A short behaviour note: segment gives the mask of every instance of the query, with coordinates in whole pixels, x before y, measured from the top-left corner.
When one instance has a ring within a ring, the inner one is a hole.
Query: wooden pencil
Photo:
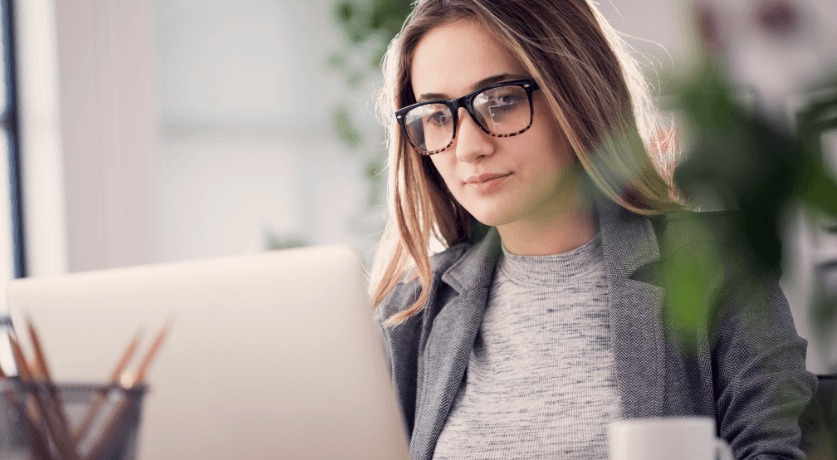
[[[66,412],[64,407],[64,403],[52,379],[40,338],[38,334],[31,318],[27,316],[25,321],[35,355],[36,368],[38,369],[38,377],[42,379],[46,385],[51,405],[55,408],[54,413],[58,414],[58,419],[62,436],[66,437],[70,440],[70,426]]]
[[[96,394],[95,398],[87,411],[82,418],[80,423],[74,433],[73,438],[78,444],[86,435],[92,424],[98,415],[106,399],[109,389],[104,389]],[[137,349],[141,338],[141,333],[138,332],[118,361],[110,376],[110,381],[111,385],[117,385],[121,376]]]
[[[122,425],[122,421],[137,396],[130,393],[130,391],[142,383],[149,367],[158,353],[168,333],[171,324],[167,322],[161,329],[156,336],[149,349],[141,361],[136,371],[127,373],[132,378],[122,380],[121,384],[124,389],[124,398],[111,413],[106,424],[104,426],[101,436],[88,453],[87,458],[95,458],[103,453],[103,450],[109,446],[117,435],[117,431]]]
[[[12,386],[4,390],[4,394],[8,406],[8,410],[15,410],[20,417],[23,432],[29,439],[32,456],[37,460],[49,460],[51,456],[48,449],[48,445],[44,439],[41,432],[32,415],[27,409],[26,400],[26,390],[21,393],[22,397],[18,397],[16,389]]]
[[[151,346],[141,362],[136,372],[135,376],[136,382],[143,382],[148,369],[152,361],[154,360],[158,353],[160,348],[166,337],[170,328],[170,322],[166,322],[155,338]]]
[[[30,383],[32,391],[26,393],[27,399],[30,397],[34,400],[36,409],[40,418],[46,426],[50,437],[58,450],[62,459],[74,460],[78,460],[78,456],[73,447],[67,433],[62,433],[61,428],[55,425],[53,418],[46,408],[38,390],[37,382],[31,380],[32,373],[29,369],[21,348],[16,340],[13,336],[10,340],[15,358],[17,362],[18,370],[21,381],[25,384]]]
[[[127,390],[123,392],[123,398],[111,412],[100,436],[85,456],[85,459],[96,459],[102,456],[109,447],[112,448],[114,441],[119,435],[119,430],[125,428],[124,419],[132,405],[140,395],[135,395]]]

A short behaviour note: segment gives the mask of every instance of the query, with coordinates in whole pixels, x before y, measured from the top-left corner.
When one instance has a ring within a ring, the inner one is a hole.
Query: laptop
[[[13,280],[7,287],[7,301],[15,325],[28,316],[37,328],[55,381],[104,383],[132,338],[142,329],[142,354],[163,324],[171,322],[170,332],[147,376],[149,391],[142,404],[138,459],[252,459],[275,458],[302,459],[408,459],[407,435],[397,406],[380,338],[374,324],[360,261],[354,251],[340,245],[278,251],[240,257],[175,263],[72,274],[53,278]],[[32,348],[21,331],[17,332],[25,347]]]

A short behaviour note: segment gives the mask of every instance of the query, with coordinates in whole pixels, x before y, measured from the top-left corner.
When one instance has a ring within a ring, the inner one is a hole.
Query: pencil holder
[[[79,459],[131,459],[136,458],[142,400],[148,388],[142,384],[128,389],[112,385],[23,383],[16,379],[5,379],[0,381],[0,458],[12,460],[21,459]]]

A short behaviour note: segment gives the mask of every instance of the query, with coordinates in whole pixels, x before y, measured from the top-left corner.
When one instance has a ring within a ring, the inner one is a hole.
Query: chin
[[[490,210],[481,209],[483,210],[469,211],[469,212],[477,221],[486,226],[495,227],[502,225],[508,222],[510,216],[498,209]]]

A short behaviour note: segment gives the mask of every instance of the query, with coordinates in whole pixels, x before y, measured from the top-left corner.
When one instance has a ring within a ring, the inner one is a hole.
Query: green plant
[[[382,58],[390,41],[400,30],[403,23],[412,9],[412,2],[408,0],[337,0],[333,8],[333,18],[346,39],[342,50],[334,53],[329,60],[330,66],[343,73],[346,86],[350,89],[357,89],[364,83],[379,77]],[[351,114],[357,113],[341,103],[334,111],[334,127],[346,145],[353,149],[360,146],[364,139]]]
[[[372,99],[373,84],[380,81],[382,59],[389,43],[400,30],[412,8],[411,0],[337,0],[333,6],[333,19],[345,38],[341,48],[330,56],[328,65],[343,76],[346,95],[343,101],[338,102],[333,112],[333,127],[345,146],[362,155],[363,169],[368,182],[366,211],[354,217],[350,225],[356,232],[368,235],[378,232],[383,225],[383,214],[376,214],[376,208],[382,207],[385,183],[383,172],[386,154],[383,148],[384,130],[378,126],[373,129],[363,129],[364,123],[358,121],[358,115],[363,114],[357,104],[345,100],[362,100],[365,104]]]
[[[686,159],[675,170],[675,182],[685,197],[711,196],[715,207],[737,211],[735,219],[729,220],[725,228],[696,227],[691,230],[702,235],[701,240],[713,243],[694,251],[685,250],[666,264],[661,283],[673,299],[669,313],[675,321],[675,326],[686,346],[694,338],[700,311],[717,311],[720,299],[705,299],[695,293],[707,292],[709,274],[694,271],[697,265],[741,276],[729,276],[721,291],[730,293],[746,288],[750,275],[780,276],[782,267],[782,249],[780,229],[788,206],[800,202],[812,213],[832,219],[837,218],[837,183],[825,165],[819,147],[821,134],[829,125],[823,125],[817,115],[837,108],[837,97],[822,101],[802,111],[797,131],[789,132],[772,124],[757,111],[745,110],[738,104],[727,81],[711,60],[707,60],[690,81],[677,90],[678,104],[692,142],[685,155]],[[837,323],[837,305],[812,305],[812,311],[819,319],[817,332],[833,331]],[[822,87],[837,90],[837,79],[824,77]],[[751,295],[760,295],[755,288]]]

